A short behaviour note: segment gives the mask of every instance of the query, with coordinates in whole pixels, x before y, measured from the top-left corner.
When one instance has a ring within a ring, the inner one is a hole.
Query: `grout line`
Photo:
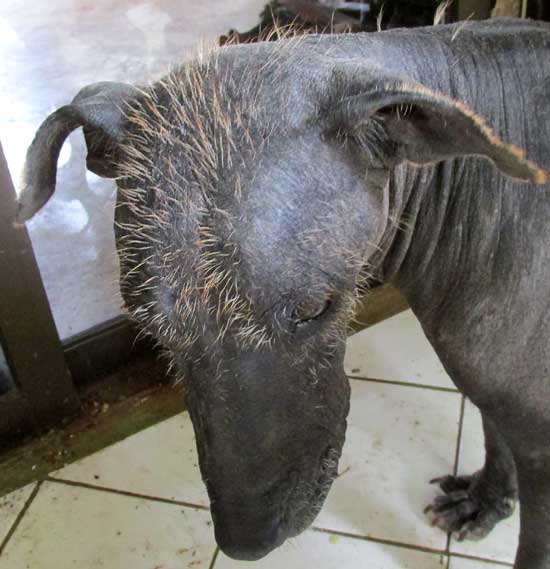
[[[462,438],[464,418],[465,412],[465,406],[466,400],[465,396],[461,396],[461,403],[459,423],[459,427],[457,437],[457,443],[455,453],[455,462],[453,472],[456,477],[458,473],[458,471],[460,454],[460,450]]]
[[[451,553],[449,558],[454,557],[471,560],[479,561],[501,567],[508,567],[513,568],[513,564],[507,562],[486,558],[470,555],[459,553]]]
[[[0,557],[1,557],[11,538],[14,534],[34,499],[38,493],[42,485],[43,481],[38,481],[32,491],[16,518],[8,532],[3,541],[0,542]]]
[[[463,395],[461,398],[461,405],[460,409],[459,422],[455,452],[454,465],[453,470],[453,474],[455,477],[458,475],[458,471],[460,455],[460,451],[462,438],[464,417],[465,411],[465,403],[466,399]],[[450,569],[451,557],[450,558],[451,553],[450,550],[452,538],[452,534],[448,532],[447,536],[446,551],[448,558],[447,569]]]
[[[372,537],[373,536],[366,536],[340,531],[317,527],[310,528],[315,532],[338,535],[343,537],[387,545],[427,553],[441,555],[446,555],[446,552],[443,550],[426,547],[412,544],[408,544],[385,539]]]
[[[448,557],[449,561],[451,557],[456,557],[488,563],[506,567],[514,567],[509,563],[473,555],[469,555],[458,553],[452,553],[448,554],[445,550],[436,549],[410,544],[398,542],[386,539],[378,538],[345,532],[336,530],[332,530],[318,527],[312,527],[311,530],[316,532],[340,536],[352,539],[366,541],[415,551]]]
[[[157,502],[185,507],[187,508],[198,509],[206,511],[210,511],[210,507],[183,501],[159,497],[128,491],[115,489],[87,483],[61,479],[49,476],[44,479],[49,482],[75,487],[121,495],[123,496],[142,499],[149,501]]]
[[[457,394],[461,394],[457,389],[445,387],[436,386],[424,384],[413,383],[409,383],[402,381],[373,378],[362,377],[346,374],[349,380],[350,379],[370,382],[377,383],[395,385],[399,386],[426,389],[442,392],[452,393]]]
[[[213,556],[209,569],[213,569],[219,554],[220,550],[219,546],[216,546],[215,552],[214,552]]]

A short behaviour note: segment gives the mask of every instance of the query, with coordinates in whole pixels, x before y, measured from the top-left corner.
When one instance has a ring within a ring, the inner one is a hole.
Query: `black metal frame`
[[[15,209],[15,192],[2,148],[0,143],[0,329],[2,333],[2,346],[16,386],[0,398],[0,447],[9,444],[11,439],[31,430],[46,427],[78,413],[80,402],[66,362],[40,276],[28,234],[25,228],[16,228],[13,224]]]
[[[106,376],[145,351],[155,351],[156,347],[150,338],[139,338],[139,330],[126,316],[120,316],[91,328],[64,341],[62,345],[67,364],[76,386],[81,386],[90,383],[99,377]]]

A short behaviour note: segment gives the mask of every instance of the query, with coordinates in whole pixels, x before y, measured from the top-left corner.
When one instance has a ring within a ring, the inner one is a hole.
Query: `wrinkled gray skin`
[[[354,250],[381,280],[394,283],[405,295],[454,383],[482,410],[487,452],[485,468],[471,477],[439,479],[444,493],[429,508],[436,524],[470,539],[482,537],[521,500],[521,534],[515,569],[550,569],[550,223],[550,190],[543,173],[489,133],[469,111],[434,93],[448,95],[481,115],[504,142],[517,144],[541,168],[550,170],[550,25],[510,20],[467,24],[462,30],[449,26],[361,35],[312,37],[298,42],[229,47],[219,53],[217,73],[256,78],[258,114],[250,131],[256,151],[253,159],[243,150],[219,171],[216,184],[195,193],[181,189],[191,205],[204,206],[200,191],[212,194],[206,221],[223,243],[230,241],[239,248],[239,262],[231,269],[252,304],[253,318],[272,336],[271,346],[243,346],[232,329],[219,340],[220,322],[209,310],[200,311],[194,324],[195,342],[178,351],[182,343],[150,328],[172,352],[178,370],[186,375],[187,399],[196,434],[202,474],[209,491],[217,540],[224,552],[238,559],[258,559],[312,523],[333,480],[345,433],[350,388],[343,371],[346,297],[355,288],[359,270],[349,255]],[[29,151],[18,220],[25,221],[46,202],[55,187],[55,159],[67,132],[83,124],[90,150],[88,166],[104,175],[113,175],[133,128],[117,110],[141,95],[129,86],[105,83],[84,89],[74,102],[47,119]],[[178,321],[174,288],[160,285],[133,296],[129,293],[155,274],[144,255],[133,258],[135,270],[124,293],[130,307],[153,300],[157,313]],[[191,213],[171,219],[157,240],[176,243],[181,254],[170,258],[183,268],[180,283],[184,288],[197,255],[197,219]],[[140,220],[122,204],[115,215],[124,225],[116,231],[120,242]],[[158,139],[154,156],[173,152],[176,169],[186,170],[186,155]],[[243,199],[232,199],[235,173],[240,177]],[[243,93],[228,85],[226,99],[237,101]],[[181,128],[181,138],[190,141],[198,134]],[[159,84],[154,87],[164,105],[170,105]],[[132,187],[131,175],[119,180],[119,187]],[[149,173],[161,186],[166,172]],[[276,125],[266,135],[261,121]],[[419,83],[435,92],[418,90]]]

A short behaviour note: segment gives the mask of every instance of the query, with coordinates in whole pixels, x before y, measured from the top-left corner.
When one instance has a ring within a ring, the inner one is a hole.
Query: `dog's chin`
[[[264,557],[283,544],[287,540],[298,536],[310,527],[322,508],[330,484],[327,479],[323,486],[308,486],[309,491],[316,497],[310,502],[302,495],[301,507],[295,510],[288,510],[284,516],[276,517],[269,523],[265,523],[261,527],[255,526],[253,531],[243,531],[242,525],[220,523],[219,516],[213,515],[217,542],[221,549],[228,557],[242,561],[256,561]]]

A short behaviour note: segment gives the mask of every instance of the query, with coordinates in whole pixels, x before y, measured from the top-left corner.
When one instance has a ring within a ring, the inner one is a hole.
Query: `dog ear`
[[[93,172],[104,177],[116,177],[117,158],[119,146],[124,137],[125,109],[140,96],[140,91],[131,85],[112,82],[100,82],[85,87],[76,96],[71,103],[58,109],[46,118],[39,128],[27,152],[23,175],[22,191],[19,196],[16,223],[23,223],[31,218],[53,195],[55,188],[58,157],[64,142],[70,133],[79,127],[83,127],[88,151],[87,158],[87,167]]]
[[[549,177],[548,173],[526,158],[523,150],[500,139],[483,119],[462,103],[442,94],[433,91],[418,83],[386,75],[379,70],[359,68],[343,65],[333,71],[330,99],[323,112],[329,131],[341,136],[350,137],[361,145],[367,154],[378,166],[391,167],[404,161],[424,165],[462,156],[476,155],[490,159],[502,173],[517,179],[545,184]]]

